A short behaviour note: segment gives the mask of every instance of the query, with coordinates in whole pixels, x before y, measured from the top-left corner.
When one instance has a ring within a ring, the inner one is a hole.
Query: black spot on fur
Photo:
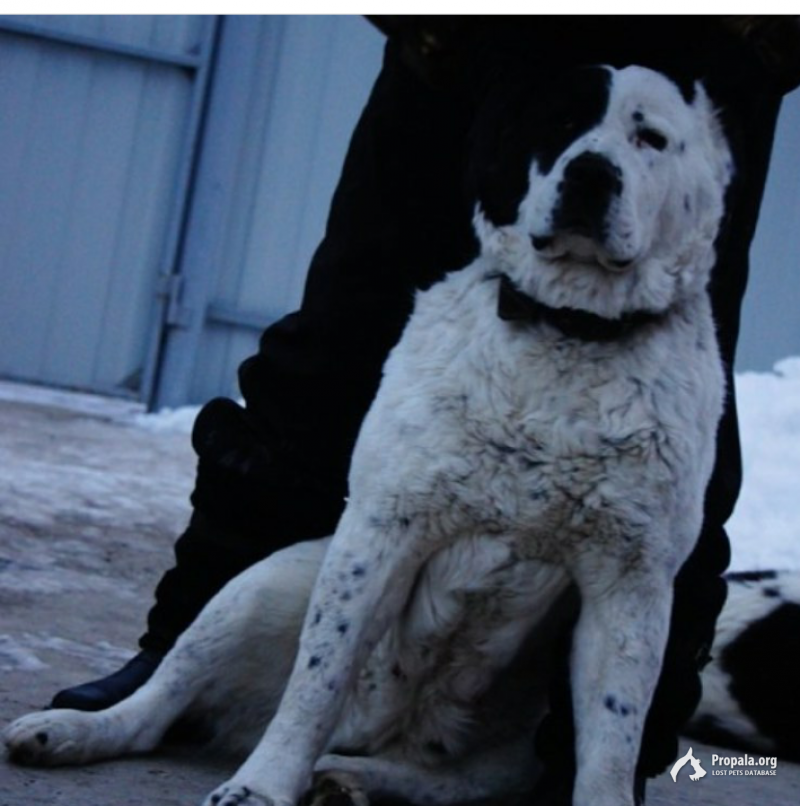
[[[800,667],[800,604],[784,603],[775,608],[769,615],[752,623],[721,653],[720,666],[731,678],[729,690],[741,709],[755,724],[762,733],[776,742],[779,754],[787,758],[800,759],[800,736],[796,728],[800,721],[800,700],[797,696],[797,683]]]
[[[636,714],[636,708],[632,706],[619,702],[613,695],[607,695],[604,701],[604,706],[611,712],[620,716],[625,717],[632,713]]]
[[[543,466],[545,462],[537,460],[532,459],[526,456],[520,457],[520,464],[524,470],[530,470],[539,467]]]
[[[772,586],[763,589],[762,593],[764,597],[769,598],[781,598],[781,592],[779,588]]]
[[[313,655],[309,660],[307,669],[308,668],[310,669],[318,667],[321,663],[321,659],[319,656]]]
[[[46,732],[40,731],[35,734],[35,738],[38,743],[42,746],[46,746],[49,740],[49,736]]]
[[[346,634],[349,628],[349,623],[345,622],[341,622],[337,627],[337,632],[338,632],[342,635]]]
[[[512,455],[517,453],[517,449],[512,446],[506,445],[499,443],[490,443],[491,447],[501,454],[508,455]]]
[[[366,573],[366,567],[362,564],[355,564],[352,569],[352,576],[357,577],[363,577]]]
[[[319,609],[315,611],[315,613],[313,621],[313,625],[318,625],[320,622],[322,618],[322,613]]]

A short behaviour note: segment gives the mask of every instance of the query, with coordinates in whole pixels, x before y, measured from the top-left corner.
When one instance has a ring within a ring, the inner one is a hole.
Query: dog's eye
[[[637,130],[635,138],[636,145],[640,147],[647,146],[657,151],[662,152],[667,148],[668,142],[667,138],[660,132],[654,129],[644,127]]]

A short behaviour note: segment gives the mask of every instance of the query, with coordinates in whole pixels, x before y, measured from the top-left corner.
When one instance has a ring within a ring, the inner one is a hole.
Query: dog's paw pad
[[[48,711],[29,715],[17,720],[9,726],[3,734],[3,738],[9,760],[13,763],[26,766],[48,766],[74,763],[84,760],[88,749],[82,741],[88,738],[87,726],[83,724],[87,719],[86,715],[70,711]]]

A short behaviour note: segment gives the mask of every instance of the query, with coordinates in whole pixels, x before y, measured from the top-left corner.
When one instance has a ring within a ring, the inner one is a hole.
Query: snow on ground
[[[135,424],[145,429],[156,433],[169,432],[176,432],[190,435],[192,430],[195,419],[200,410],[200,406],[187,406],[176,408],[166,408],[156,413],[139,413],[135,415],[134,420]]]
[[[736,570],[772,568],[800,569],[800,529],[798,525],[800,509],[800,356],[779,361],[772,372],[747,372],[738,374],[736,380],[745,475],[745,481],[736,511],[729,524],[733,552],[731,567]],[[112,420],[134,425],[152,432],[189,434],[199,407],[167,409],[155,414],[146,414],[140,405],[118,401],[104,401],[96,397],[0,383],[0,398],[44,402],[74,408]]]
[[[736,379],[744,468],[744,484],[736,510],[728,524],[733,549],[732,568],[737,570],[775,568],[800,569],[800,417],[800,356],[779,361],[771,373],[741,373]]]

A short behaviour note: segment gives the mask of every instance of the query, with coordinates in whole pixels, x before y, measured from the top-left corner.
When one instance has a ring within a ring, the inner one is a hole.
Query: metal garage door
[[[329,204],[351,134],[380,67],[384,39],[365,19],[355,16],[294,16],[224,17],[218,49],[204,135],[180,265],[180,304],[176,309],[178,324],[167,329],[153,404],[157,407],[204,401],[217,394],[237,395],[237,365],[256,350],[261,328],[297,306],[310,258],[323,233]]]
[[[0,376],[147,399],[162,315],[157,299],[161,276],[171,274],[177,253],[217,29],[217,18],[193,16],[0,16],[0,346]]]

